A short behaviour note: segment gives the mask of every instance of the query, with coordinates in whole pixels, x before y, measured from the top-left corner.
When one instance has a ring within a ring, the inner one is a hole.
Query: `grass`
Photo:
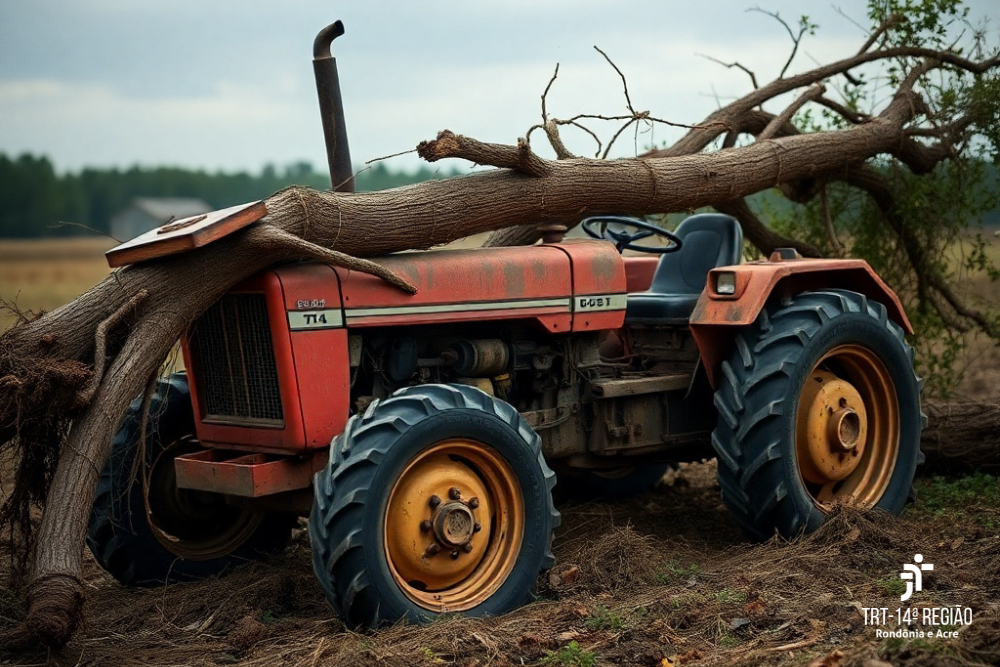
[[[15,304],[20,311],[48,311],[66,303],[96,284],[111,272],[102,254],[115,243],[107,239],[78,238],[71,239],[0,240],[0,299]],[[0,309],[0,332],[15,323],[17,317],[10,312]]]
[[[891,576],[879,580],[876,582],[877,586],[885,592],[885,594],[894,597],[902,596],[906,589],[906,582],[900,578]]]
[[[618,614],[607,607],[602,605],[597,605],[591,614],[584,624],[587,629],[596,631],[601,630],[610,630],[614,631],[626,629],[627,625],[626,621]]]
[[[576,641],[571,641],[568,645],[561,648],[557,651],[550,651],[541,661],[541,665],[573,667],[594,667],[597,663],[597,655],[593,652],[582,649]]]
[[[954,517],[971,517],[973,521],[988,529],[1000,529],[1000,518],[994,510],[1000,506],[1000,477],[983,473],[975,473],[971,475],[952,479],[936,476],[928,480],[922,480],[917,483],[918,497],[923,509],[937,516]]]
[[[684,581],[700,573],[702,568],[696,563],[692,563],[685,565],[678,559],[672,559],[666,563],[656,576],[657,582],[661,584],[669,584]]]
[[[729,589],[723,589],[716,592],[713,597],[718,602],[725,604],[735,603],[740,604],[745,603],[747,599],[747,594]]]

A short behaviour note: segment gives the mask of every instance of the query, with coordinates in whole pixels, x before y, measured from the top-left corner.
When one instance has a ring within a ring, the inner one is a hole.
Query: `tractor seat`
[[[662,255],[656,269],[649,290],[628,295],[625,322],[638,324],[686,324],[706,284],[708,271],[714,268],[739,264],[742,256],[742,230],[736,219],[723,214],[707,213],[687,217],[674,232],[683,242],[680,251]]]

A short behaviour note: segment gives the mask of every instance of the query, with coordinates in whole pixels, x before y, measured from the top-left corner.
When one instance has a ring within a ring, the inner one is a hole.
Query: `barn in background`
[[[126,241],[170,221],[206,213],[212,210],[208,204],[198,198],[165,198],[144,197],[133,199],[130,205],[113,217],[110,224],[110,234],[120,241]]]

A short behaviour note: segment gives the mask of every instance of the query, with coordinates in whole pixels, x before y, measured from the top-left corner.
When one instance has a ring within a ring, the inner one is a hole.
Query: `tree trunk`
[[[923,474],[984,472],[994,474],[1000,473],[1000,404],[991,403],[947,402],[927,401],[923,407],[928,416],[928,424],[922,435],[921,447],[926,456],[925,466],[917,470]]]

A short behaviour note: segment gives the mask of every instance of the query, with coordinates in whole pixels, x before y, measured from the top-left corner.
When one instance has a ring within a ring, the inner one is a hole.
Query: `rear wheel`
[[[222,495],[177,488],[173,459],[200,448],[193,435],[194,423],[186,376],[176,373],[158,384],[151,400],[145,466],[135,466],[139,447],[141,399],[133,402],[119,431],[114,438],[109,460],[101,476],[88,530],[87,542],[99,565],[123,584],[143,586],[197,579],[217,574],[236,564],[281,550],[291,538],[291,518],[262,514],[228,504]]]
[[[309,525],[315,571],[331,604],[351,626],[373,626],[402,619],[423,620],[448,611],[472,615],[493,615],[507,612],[526,602],[539,571],[552,565],[551,536],[560,519],[550,498],[555,477],[542,458],[539,439],[513,407],[471,387],[455,385],[423,385],[402,390],[350,420],[344,433],[333,441],[330,464],[316,475],[315,502]]]
[[[910,496],[915,468],[922,459],[918,444],[924,421],[919,402],[920,381],[913,372],[913,349],[906,343],[902,329],[887,318],[885,306],[854,292],[831,290],[804,294],[766,309],[754,324],[737,335],[734,355],[722,365],[722,379],[714,400],[720,415],[712,439],[719,460],[718,475],[723,499],[747,534],[761,540],[777,532],[787,538],[818,527],[835,504],[845,503],[864,508],[877,507],[898,515]]]

